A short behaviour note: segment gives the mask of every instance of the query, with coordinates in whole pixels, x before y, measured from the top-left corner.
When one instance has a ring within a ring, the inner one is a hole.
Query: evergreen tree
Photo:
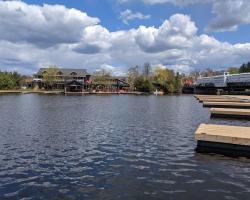
[[[21,75],[16,72],[1,72],[0,70],[0,89],[19,89],[21,87],[21,83],[22,79]]]
[[[250,72],[250,62],[246,63],[247,64],[244,63],[242,64],[239,69],[239,73],[245,73]]]

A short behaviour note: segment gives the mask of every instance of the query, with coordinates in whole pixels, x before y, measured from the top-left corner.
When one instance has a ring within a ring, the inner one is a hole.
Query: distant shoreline
[[[0,94],[28,94],[32,93],[41,94],[62,94],[65,92],[61,91],[40,91],[24,90],[0,90]]]
[[[62,90],[56,90],[52,91],[46,90],[40,90],[36,91],[28,90],[0,90],[0,95],[3,94],[45,94],[52,95],[50,94],[58,95],[62,94],[67,95],[118,95],[122,94],[131,95],[149,95],[149,93],[137,92],[68,92],[66,93]]]

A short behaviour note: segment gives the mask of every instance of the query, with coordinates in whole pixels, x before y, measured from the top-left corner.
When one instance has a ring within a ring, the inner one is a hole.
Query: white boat
[[[157,90],[152,94],[157,95],[164,95],[164,92],[163,91],[159,91]]]

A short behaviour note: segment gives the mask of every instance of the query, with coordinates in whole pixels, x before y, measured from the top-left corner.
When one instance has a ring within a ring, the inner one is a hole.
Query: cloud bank
[[[48,5],[46,4],[42,6],[34,5],[29,5],[20,1],[0,1],[0,40],[6,40],[12,42],[24,42],[31,43],[38,46],[47,47],[53,46],[58,44],[67,43],[71,43],[78,42],[82,36],[82,32],[86,27],[97,24],[99,23],[99,19],[87,16],[87,14],[75,9],[69,9],[64,6],[60,5]]]
[[[211,4],[212,6],[212,13],[214,16],[211,20],[207,27],[206,26],[205,31],[210,32],[236,31],[239,25],[250,24],[250,1],[248,0],[138,0],[146,4],[150,5],[165,4],[167,3],[182,7],[187,6],[189,6],[195,4]],[[133,1],[131,0],[119,0],[119,3],[122,4],[129,3],[133,3]]]
[[[139,64],[149,62],[153,65],[162,65],[167,66],[175,70],[186,72],[196,69],[200,69],[210,67],[216,69],[220,69],[224,67],[239,65],[249,59],[250,43],[238,44],[232,44],[225,42],[221,42],[206,34],[198,35],[197,32],[198,29],[190,16],[180,14],[176,14],[167,19],[158,27],[151,27],[141,26],[137,28],[112,32],[100,25],[98,18],[89,16],[84,12],[74,9],[69,9],[64,6],[56,5],[30,5],[20,1],[0,1],[0,69],[7,69],[11,70],[16,69],[23,73],[33,74],[39,67],[44,67],[54,64],[63,67],[73,67],[85,68],[90,71],[94,71],[101,67],[110,69],[116,74],[124,74],[127,68]]]

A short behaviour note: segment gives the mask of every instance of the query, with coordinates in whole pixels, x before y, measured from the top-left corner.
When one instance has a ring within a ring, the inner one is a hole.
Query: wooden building
[[[41,68],[33,77],[33,86],[38,86],[41,90],[42,88],[56,90],[63,90],[67,93],[97,93],[101,92],[104,93],[118,93],[127,92],[130,90],[130,86],[127,82],[125,77],[98,76],[92,76],[84,69],[69,69],[57,68],[53,69],[47,68]],[[53,70],[53,74],[51,71],[48,70]]]
[[[108,77],[99,79],[94,77],[93,76],[93,80],[91,84],[91,87],[94,92],[114,92],[116,93],[124,91],[128,91],[130,90],[130,86],[126,81],[126,80],[116,77]]]
[[[33,77],[33,84],[38,86],[39,88],[56,89],[60,89],[62,90],[66,88],[64,87],[69,87],[70,82],[72,84],[77,82],[83,86],[83,89],[90,85],[91,81],[91,75],[87,73],[86,69],[78,69],[60,68],[56,69],[56,73],[52,74],[54,75],[47,74],[49,70],[48,68],[41,68]],[[50,82],[48,85],[48,81],[44,78],[47,77],[50,76]]]

